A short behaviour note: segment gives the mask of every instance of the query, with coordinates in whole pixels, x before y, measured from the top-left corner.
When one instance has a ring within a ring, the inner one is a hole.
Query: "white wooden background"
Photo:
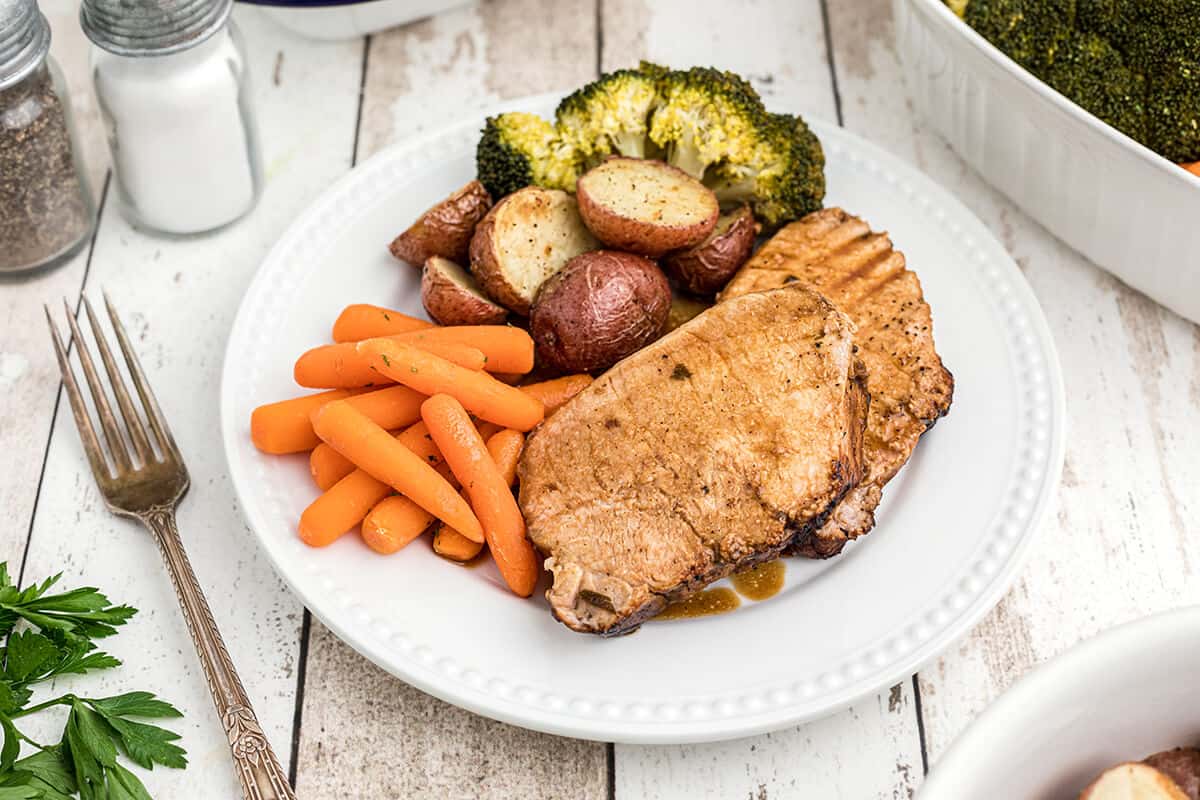
[[[267,190],[254,214],[220,235],[182,242],[134,232],[105,201],[107,158],[86,71],[86,51],[72,0],[43,0],[55,32],[53,51],[68,76],[102,215],[93,244],[62,269],[22,281],[0,280],[0,439],[5,457],[0,479],[0,556],[29,579],[64,570],[68,581],[99,585],[144,611],[111,645],[128,666],[88,685],[91,693],[149,687],[176,701],[188,714],[180,726],[193,763],[186,772],[155,770],[145,781],[158,798],[233,798],[237,794],[226,750],[182,621],[151,540],[134,526],[110,517],[99,502],[60,391],[40,304],[108,290],[123,310],[195,477],[179,526],[256,707],[302,798],[724,798],[909,798],[963,726],[1027,669],[1104,628],[1163,609],[1200,601],[1200,539],[1186,533],[1200,510],[1200,331],[1094,268],[990,189],[916,117],[893,45],[891,0],[495,0],[364,39],[339,43],[309,42],[281,30],[251,7],[235,12],[247,40],[265,153]],[[774,107],[837,121],[917,165],[954,192],[999,235],[1032,283],[1054,330],[1066,375],[1071,433],[1057,510],[1014,588],[971,635],[916,677],[827,720],[763,736],[714,745],[641,747],[580,742],[527,732],[450,708],[383,674],[310,619],[253,545],[235,502],[217,442],[218,379],[224,343],[240,296],[266,250],[294,216],[353,163],[409,135],[507,98],[569,87],[645,57],[675,65],[712,64],[746,74]]]

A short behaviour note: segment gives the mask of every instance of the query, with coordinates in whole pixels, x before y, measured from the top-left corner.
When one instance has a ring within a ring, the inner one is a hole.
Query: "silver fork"
[[[105,503],[111,512],[140,520],[153,533],[167,567],[225,733],[246,800],[294,800],[294,793],[256,718],[183,547],[176,524],[175,509],[190,486],[186,466],[116,312],[105,293],[105,303],[117,339],[149,425],[149,435],[140,418],[88,299],[83,301],[98,350],[124,423],[124,431],[134,452],[130,453],[71,307],[64,301],[70,330],[100,423],[106,448],[99,440],[48,306],[46,312],[64,384],[86,455]]]

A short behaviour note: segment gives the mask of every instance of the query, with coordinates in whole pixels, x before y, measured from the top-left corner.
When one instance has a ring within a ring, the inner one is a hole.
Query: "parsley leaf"
[[[115,733],[115,741],[130,759],[149,770],[156,763],[175,768],[186,768],[185,750],[172,743],[180,738],[178,734],[157,726],[128,719],[129,716],[148,717],[176,717],[183,716],[173,706],[145,692],[138,692],[111,698],[85,701],[101,715]]]
[[[30,706],[34,687],[64,674],[79,674],[118,667],[121,661],[97,649],[93,640],[113,635],[137,612],[129,606],[112,604],[99,590],[89,587],[51,593],[61,577],[56,575],[39,583],[22,588],[13,584],[6,564],[0,561],[0,800],[152,800],[143,783],[120,762],[122,756],[147,769],[157,765],[183,769],[187,764],[185,751],[175,743],[181,738],[175,732],[141,720],[178,718],[182,714],[172,705],[148,692],[136,691],[105,698],[86,698],[67,693]],[[69,711],[60,743],[48,746],[34,742],[16,727],[21,718],[55,706],[67,706]],[[21,759],[23,743],[37,749]]]

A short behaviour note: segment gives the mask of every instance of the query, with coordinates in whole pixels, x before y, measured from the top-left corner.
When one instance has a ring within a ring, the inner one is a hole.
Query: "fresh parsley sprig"
[[[65,694],[32,704],[36,687],[62,676],[115,668],[122,662],[97,649],[93,640],[111,636],[137,612],[133,607],[113,604],[96,589],[87,587],[51,594],[61,575],[21,589],[12,582],[5,563],[0,563],[0,696],[0,800],[152,800],[141,781],[121,763],[121,756],[148,770],[156,764],[176,768],[186,767],[185,751],[176,744],[178,734],[143,720],[181,717],[179,710],[148,692],[132,692],[104,699]],[[58,706],[69,708],[63,735],[56,744],[41,744],[20,731],[17,724],[22,718]],[[31,754],[21,758],[22,749]]]

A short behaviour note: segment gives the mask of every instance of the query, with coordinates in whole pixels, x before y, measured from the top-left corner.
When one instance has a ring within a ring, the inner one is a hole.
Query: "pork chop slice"
[[[867,368],[867,387],[872,399],[864,441],[865,477],[835,509],[823,527],[792,550],[808,557],[823,558],[838,554],[847,542],[871,531],[883,488],[907,461],[922,434],[950,409],[954,385],[953,376],[944,366],[934,346],[931,313],[916,274],[906,268],[905,255],[894,249],[888,235],[871,231],[868,223],[838,208],[825,208],[781,229],[741,268],[718,298],[723,302],[798,282],[824,294],[856,323],[858,354]]]
[[[788,546],[803,540],[862,475],[862,441],[868,404],[862,366],[853,353],[853,323],[824,297],[801,285],[748,295],[715,307],[614,366],[530,435],[519,465],[521,506],[531,540],[545,554],[555,582],[547,594],[554,615],[573,630],[611,635],[631,630],[675,601],[732,572],[778,556]]]

